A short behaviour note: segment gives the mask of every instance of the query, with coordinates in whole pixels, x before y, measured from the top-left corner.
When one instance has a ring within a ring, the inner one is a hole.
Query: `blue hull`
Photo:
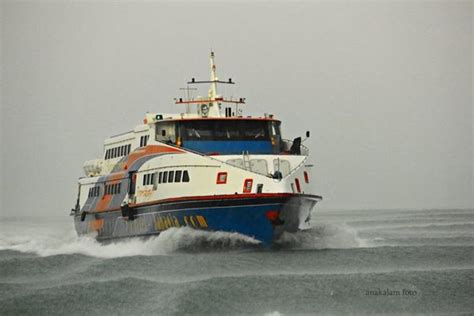
[[[156,235],[171,227],[189,227],[200,230],[234,232],[249,236],[261,241],[263,246],[270,246],[275,238],[285,231],[296,231],[309,220],[309,214],[320,197],[305,195],[267,195],[263,194],[245,196],[205,199],[165,202],[105,212],[89,213],[75,216],[75,225],[78,235],[95,233],[99,241],[138,236],[149,236]]]

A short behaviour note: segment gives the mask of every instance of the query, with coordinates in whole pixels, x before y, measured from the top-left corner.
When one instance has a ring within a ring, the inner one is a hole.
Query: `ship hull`
[[[141,205],[122,206],[121,209],[111,210],[104,212],[93,212],[75,215],[75,227],[78,235],[86,235],[93,234],[98,241],[108,241],[120,238],[154,236],[172,227],[188,227],[208,231],[216,231],[233,232],[252,237],[261,242],[263,246],[268,247],[284,232],[293,232],[303,229],[309,228],[309,220],[311,211],[315,205],[321,198],[314,195],[296,194],[252,194],[250,195],[229,195],[173,199]]]

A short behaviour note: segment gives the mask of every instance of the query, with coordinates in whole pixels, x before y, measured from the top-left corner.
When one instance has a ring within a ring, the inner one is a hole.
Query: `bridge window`
[[[163,174],[162,183],[167,183],[168,177],[168,171],[164,171]]]
[[[156,140],[161,142],[170,143],[175,143],[176,141],[176,126],[175,122],[158,122],[156,125]]]
[[[245,120],[241,119],[235,120],[201,120],[185,121],[179,122],[180,135],[184,141],[189,140],[262,140],[271,141],[270,133],[273,138],[279,133],[279,122],[262,120]]]

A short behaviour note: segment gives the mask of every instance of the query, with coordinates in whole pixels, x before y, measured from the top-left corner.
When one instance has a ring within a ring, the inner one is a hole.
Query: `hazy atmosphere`
[[[316,192],[324,197],[318,209],[386,209],[473,208],[473,202],[473,10],[472,2],[304,2],[255,3],[171,2],[136,3],[84,2],[28,2],[2,1],[1,8],[1,216],[67,214],[75,202],[78,176],[83,176],[82,166],[84,161],[102,156],[103,140],[108,136],[129,130],[141,123],[145,112],[182,112],[182,108],[173,104],[173,98],[182,96],[180,89],[190,77],[208,79],[208,53],[214,49],[220,79],[233,78],[238,85],[228,93],[247,98],[246,114],[259,115],[269,111],[282,120],[284,137],[293,139],[310,129],[311,137],[305,144],[311,149]]]

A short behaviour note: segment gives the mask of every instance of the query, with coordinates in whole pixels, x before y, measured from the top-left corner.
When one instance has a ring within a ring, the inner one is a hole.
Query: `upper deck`
[[[242,109],[245,103],[245,98],[227,99],[217,93],[217,84],[234,84],[233,80],[222,81],[217,78],[214,60],[214,55],[211,51],[210,65],[211,69],[211,77],[209,81],[197,81],[193,78],[188,84],[210,83],[210,88],[206,97],[193,97],[189,95],[189,90],[198,90],[193,88],[183,88],[186,92],[186,98],[175,99],[175,104],[185,105],[185,110],[180,113],[169,114],[161,113],[146,113],[143,124],[136,126],[133,130],[107,138],[104,143],[104,153],[102,159],[89,160],[83,165],[87,176],[111,173],[121,161],[145,148],[149,145],[165,144],[204,156],[261,155],[299,155],[308,156],[309,150],[301,144],[301,137],[296,138],[292,141],[284,140],[281,133],[281,122],[271,114],[266,114],[262,117],[256,117],[244,116]],[[223,161],[239,159],[230,157],[222,157]],[[194,106],[196,111],[191,111]]]
[[[280,121],[271,119],[253,118],[241,118],[232,117],[228,118],[211,118],[189,119],[165,120],[156,122],[155,127],[156,140],[208,155],[213,155],[217,154],[224,155],[248,153],[251,154],[277,154],[281,152],[281,144]]]

